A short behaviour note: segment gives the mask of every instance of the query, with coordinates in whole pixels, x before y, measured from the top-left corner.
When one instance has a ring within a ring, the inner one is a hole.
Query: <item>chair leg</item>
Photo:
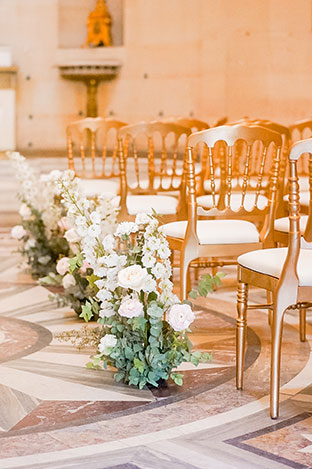
[[[268,323],[270,327],[272,324],[272,309],[268,309]],[[272,303],[272,298],[273,296],[271,291],[267,291],[267,303],[270,304]]]
[[[236,332],[236,385],[237,389],[243,389],[243,380],[244,366],[245,356],[246,338],[247,314],[248,292],[248,284],[238,282],[237,301],[237,310],[238,314]]]
[[[306,309],[300,308],[299,311],[299,324],[300,340],[301,342],[305,342],[306,340]]]
[[[188,273],[190,264],[193,259],[183,255],[183,251],[181,254],[180,263],[180,297],[181,301],[187,300],[188,292],[187,290],[189,283]]]
[[[271,418],[274,419],[278,418],[279,414],[279,404],[280,382],[280,372],[281,352],[282,338],[283,322],[284,310],[277,304],[275,304],[273,312],[273,321],[271,331],[272,331],[271,348],[271,370],[270,393],[270,402]]]

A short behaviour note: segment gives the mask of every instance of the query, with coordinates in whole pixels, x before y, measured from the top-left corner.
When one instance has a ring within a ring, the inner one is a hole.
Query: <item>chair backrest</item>
[[[279,289],[283,288],[283,297],[286,307],[296,302],[297,289],[299,282],[297,272],[297,268],[302,238],[308,243],[312,243],[312,214],[311,210],[312,188],[312,138],[304,140],[298,141],[291,146],[289,154],[289,237],[287,257],[284,264],[279,283]],[[304,235],[301,235],[300,224],[300,197],[299,190],[298,163],[302,154],[309,154],[309,171],[310,193],[310,203],[308,219]]]
[[[182,177],[187,138],[191,133],[190,129],[184,127],[171,122],[154,121],[149,123],[142,122],[137,124],[129,125],[122,128],[118,131],[119,147],[120,177],[121,213],[125,216],[126,206],[126,201],[128,193],[135,194],[150,194],[150,195],[167,192],[181,192],[185,191]]]
[[[76,121],[67,126],[66,132],[67,136],[68,164],[70,169],[74,171],[77,176],[83,178],[102,179],[119,177],[118,150],[117,132],[122,127],[126,125],[124,122],[112,119],[96,118],[87,118]]]
[[[307,139],[312,137],[312,120],[307,119],[305,120],[298,121],[288,127],[291,135],[291,142],[294,143],[300,140]],[[308,162],[309,161],[308,157],[304,157],[299,159],[297,166],[297,172],[299,176],[304,177],[308,177],[309,173]]]
[[[277,192],[279,177],[281,148],[283,143],[281,135],[269,129],[254,125],[238,125],[232,126],[228,125],[202,131],[191,135],[188,139],[188,152],[187,156],[189,203],[196,207],[195,216],[201,216],[231,218],[243,218],[264,222],[265,216],[270,215],[270,223],[265,225],[266,231],[272,228],[274,213],[276,206]],[[207,160],[203,165],[205,169],[206,177],[210,184],[210,193],[208,197],[209,203],[205,205],[205,209],[196,206],[195,190],[191,187],[193,183],[191,175],[194,171],[190,167],[194,159],[192,155],[193,149],[200,144],[207,148],[206,152]]]
[[[165,119],[164,122],[171,122],[182,126],[188,128],[193,132],[204,130],[210,128],[209,124],[201,120],[189,117],[170,117],[172,118]]]

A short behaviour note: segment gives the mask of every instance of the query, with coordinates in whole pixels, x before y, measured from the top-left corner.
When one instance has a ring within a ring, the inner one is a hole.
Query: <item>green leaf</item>
[[[85,305],[82,306],[82,311],[79,317],[81,317],[87,322],[93,317],[92,306],[90,302],[88,301],[86,301]]]
[[[198,295],[198,292],[197,291],[193,289],[193,291],[192,289],[189,293],[189,297],[193,299],[196,299]]]
[[[148,296],[148,302],[151,302],[157,300],[157,293],[155,292],[150,292]]]
[[[77,258],[76,256],[74,257],[69,259],[69,272],[72,273],[74,272],[77,266]]]
[[[163,316],[163,310],[162,308],[158,306],[157,302],[153,301],[152,301],[149,306],[147,310],[147,313],[150,317],[155,318],[162,318]]]
[[[144,371],[144,367],[145,368],[144,362],[143,362],[137,358],[135,358],[133,362],[135,368],[141,373],[145,372]]]
[[[183,385],[183,375],[179,373],[171,373],[170,376],[173,381],[179,386]]]
[[[123,380],[125,376],[125,373],[123,372],[119,372],[114,374],[114,378],[116,382],[119,382]]]
[[[95,284],[96,281],[99,280],[99,277],[94,274],[90,274],[92,275],[86,276],[86,278],[91,288],[95,288],[98,292],[98,288]]]
[[[147,319],[146,319],[142,316],[138,317],[137,317],[132,320],[132,327],[133,331],[138,330],[142,330],[140,331],[145,332],[146,329]]]

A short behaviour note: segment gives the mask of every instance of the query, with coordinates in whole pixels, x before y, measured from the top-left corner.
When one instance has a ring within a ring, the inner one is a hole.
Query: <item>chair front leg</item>
[[[280,383],[280,373],[281,351],[282,339],[283,323],[283,319],[285,311],[278,303],[278,299],[274,304],[273,315],[273,320],[271,329],[272,333],[271,346],[271,369],[270,392],[270,402],[271,418],[274,419],[278,418],[279,414],[279,405]]]
[[[305,342],[306,340],[306,309],[300,308],[299,311],[299,326],[300,340],[301,342]]]
[[[181,301],[182,301],[186,300],[188,296],[188,292],[187,290],[189,286],[190,281],[189,283],[188,273],[189,267],[194,258],[193,256],[188,255],[187,248],[185,251],[181,251],[180,262],[180,297]]]
[[[237,389],[243,389],[243,380],[244,366],[245,356],[246,340],[247,318],[248,289],[248,284],[240,282],[238,283],[237,300],[237,310],[238,314],[236,332],[236,385]]]

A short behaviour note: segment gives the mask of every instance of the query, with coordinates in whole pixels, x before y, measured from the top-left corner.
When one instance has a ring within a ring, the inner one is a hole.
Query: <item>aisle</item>
[[[66,308],[58,309],[49,300],[47,291],[34,283],[28,275],[18,270],[18,257],[9,252],[14,246],[3,232],[0,243],[0,261],[3,269],[0,275],[0,416],[0,467],[49,468],[74,467],[165,468],[252,467],[283,467],[311,467],[312,401],[312,380],[309,345],[298,342],[297,317],[290,315],[284,334],[282,380],[284,386],[282,395],[281,418],[276,424],[270,420],[268,410],[268,383],[269,359],[268,338],[269,330],[265,313],[256,311],[250,314],[249,344],[247,360],[246,389],[243,393],[236,391],[234,384],[235,341],[234,337],[235,295],[230,276],[217,294],[198,304],[197,317],[191,338],[197,348],[213,351],[213,361],[196,368],[184,364],[185,382],[182,389],[172,384],[166,387],[141,391],[113,382],[112,372],[85,369],[90,350],[78,352],[73,345],[55,340],[53,333],[83,327],[76,315]]]

